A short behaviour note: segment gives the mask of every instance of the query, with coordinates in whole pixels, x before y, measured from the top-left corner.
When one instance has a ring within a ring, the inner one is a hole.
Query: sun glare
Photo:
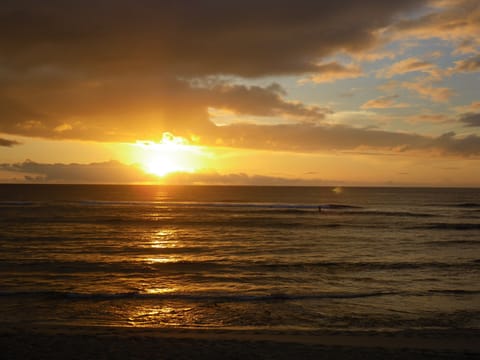
[[[164,133],[160,142],[146,141],[137,141],[136,146],[142,149],[139,160],[145,172],[156,175],[161,177],[176,172],[193,172],[199,167],[197,156],[200,151],[198,147],[190,144],[185,138],[179,137],[169,133]]]

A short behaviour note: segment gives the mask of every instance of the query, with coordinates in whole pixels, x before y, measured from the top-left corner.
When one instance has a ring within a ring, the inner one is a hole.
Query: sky
[[[374,0],[298,1],[270,0],[177,0],[173,1],[131,0],[3,0],[0,9],[0,182],[21,183],[107,183],[369,186],[480,186],[480,0],[412,0],[394,1]]]

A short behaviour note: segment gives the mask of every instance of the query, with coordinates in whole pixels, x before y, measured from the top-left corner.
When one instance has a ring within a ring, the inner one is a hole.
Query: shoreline
[[[116,358],[120,359],[149,358],[201,359],[230,358],[234,359],[255,358],[289,359],[293,358],[312,359],[321,357],[343,359],[369,358],[414,359],[431,359],[440,357],[470,359],[480,357],[480,330],[419,330],[392,332],[294,331],[274,331],[168,328],[145,328],[102,326],[66,326],[42,325],[29,328],[24,325],[10,324],[2,324],[0,332],[0,344],[4,359],[30,359],[47,358],[51,359],[72,358]]]

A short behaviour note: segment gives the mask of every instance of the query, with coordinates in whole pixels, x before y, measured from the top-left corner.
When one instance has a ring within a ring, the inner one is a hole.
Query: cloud
[[[330,109],[317,106],[307,105],[299,102],[287,101],[283,97],[287,92],[279,85],[274,83],[266,87],[237,85],[227,84],[216,85],[207,91],[209,99],[208,102],[213,108],[227,109],[239,115],[276,116],[296,119],[308,121],[314,121],[323,119],[326,113],[331,113]]]
[[[412,82],[406,81],[401,83],[401,86],[413,92],[418,93],[421,97],[429,99],[435,102],[447,102],[455,93],[452,89],[444,87],[434,87],[432,84],[431,79],[427,78],[423,78]]]
[[[17,141],[13,140],[6,139],[2,138],[0,138],[0,147],[11,147],[16,145],[20,145],[21,143]]]
[[[393,64],[389,67],[378,72],[377,71],[377,76],[382,77],[390,78],[396,75],[398,75],[413,72],[428,72],[437,67],[433,63],[419,59],[414,57],[411,57],[400,61]]]
[[[450,117],[444,114],[437,114],[427,113],[425,114],[420,114],[411,116],[407,118],[407,121],[411,123],[425,123],[440,124],[448,122],[451,120]]]
[[[388,96],[384,96],[374,99],[368,101],[361,106],[362,109],[367,109],[374,108],[378,109],[393,108],[402,108],[409,107],[409,104],[405,103],[398,103],[394,100],[400,96],[397,95],[392,95]]]
[[[408,133],[387,131],[369,128],[356,128],[339,125],[327,126],[328,125],[302,124],[263,125],[247,124],[235,124],[216,128],[215,132],[202,139],[206,145],[211,145],[258,149],[290,151],[307,153],[311,152],[334,151],[359,151],[368,150],[373,152],[388,151],[398,153],[416,153],[421,152],[457,156],[480,156],[480,137],[473,135],[465,137],[459,137],[452,133],[447,133],[448,136],[432,137]]]
[[[352,150],[362,148],[398,151],[436,148],[435,139],[418,135],[342,126],[328,126],[322,123],[332,111],[326,107],[292,100],[278,84],[262,85],[244,85],[245,78],[264,79],[271,76],[297,75],[318,82],[363,76],[360,66],[325,60],[341,53],[358,60],[362,54],[374,53],[389,40],[387,32],[396,31],[400,37],[447,36],[443,28],[449,23],[458,42],[473,38],[478,25],[474,18],[479,2],[455,1],[461,11],[450,2],[437,3],[430,14],[413,19],[414,11],[424,9],[425,1],[409,0],[398,2],[380,0],[296,1],[295,6],[284,0],[191,2],[87,0],[58,1],[4,0],[0,9],[0,133],[59,139],[76,139],[106,141],[130,141],[159,138],[165,130],[180,136],[198,135],[205,144],[296,151]],[[239,124],[215,126],[208,108],[225,110],[240,117],[276,117],[296,121],[297,124],[267,126]],[[435,102],[448,101],[455,92],[445,87],[435,87],[431,79],[396,84]],[[388,76],[415,71],[431,73],[436,68],[429,62],[415,57],[398,62],[388,69]],[[453,136],[437,144],[451,144],[438,150],[447,153],[476,154],[476,139]],[[370,100],[363,108],[379,108],[407,106],[388,96]],[[465,59],[456,64],[461,69],[469,69],[475,65]],[[457,145],[461,150],[467,142],[473,145],[463,152],[455,150]],[[407,13],[407,20],[396,21]],[[349,123],[358,125],[354,117]]]
[[[7,1],[2,6],[1,27],[3,52],[19,66],[46,64],[65,64],[101,72],[117,72],[124,69],[143,72],[165,67],[177,73],[201,75],[222,73],[243,76],[258,76],[300,73],[315,71],[317,60],[340,49],[353,52],[371,48],[377,42],[376,31],[390,24],[393,18],[400,13],[422,5],[422,1],[407,0],[400,3],[386,3],[380,0],[366,0],[360,4],[353,0],[340,0],[336,2],[299,0],[294,6],[288,1],[265,0],[260,2],[251,0],[235,1],[212,0],[205,3],[187,1],[163,2],[149,0],[135,1],[85,1],[73,0],[64,5],[54,1],[44,1],[40,4],[33,0]]]
[[[39,163],[28,160],[22,163],[8,164],[0,164],[0,170],[18,173],[26,173],[24,180],[32,182],[73,183],[130,183],[150,181],[154,179],[151,175],[147,175],[136,166],[131,166],[123,164],[117,161],[112,161],[99,163],[83,164],[47,164]]]
[[[386,92],[391,92],[395,90],[402,85],[401,84],[399,81],[395,80],[390,80],[378,86],[377,87],[378,90]]]
[[[60,139],[83,139],[107,141],[132,141],[168,131],[181,135],[208,133],[214,126],[207,111],[208,107],[226,107],[240,114],[285,116],[306,121],[319,120],[324,112],[322,108],[285,100],[285,96],[268,87],[244,87],[232,84],[221,87],[195,86],[192,79],[211,77],[259,78],[281,75],[315,76],[319,80],[360,76],[360,70],[354,66],[323,62],[326,58],[340,52],[355,54],[374,49],[381,41],[380,30],[390,25],[400,14],[423,7],[424,1],[408,0],[400,2],[340,0],[335,2],[300,0],[293,5],[287,1],[235,1],[212,0],[205,2],[178,1],[172,2],[145,0],[138,1],[90,0],[61,2],[50,0],[40,2],[32,0],[4,0],[0,9],[0,131],[4,133]],[[251,100],[255,94],[265,98],[270,107]]]
[[[423,39],[437,38],[452,41],[459,41],[464,44],[469,41],[474,40],[480,36],[480,24],[478,20],[480,13],[480,5],[478,0],[444,0],[442,1],[431,1],[432,6],[430,11],[419,17],[405,19],[396,23],[390,30],[394,33],[396,37],[403,37],[408,36]]]
[[[430,145],[436,148],[440,149],[446,153],[469,156],[474,155],[480,155],[480,137],[472,134],[462,138],[457,138],[455,132],[448,132],[434,139]]]
[[[458,44],[456,48],[452,53],[452,55],[461,55],[465,54],[478,53],[480,48],[480,40],[471,38],[470,39],[466,39],[461,41],[460,44]]]
[[[181,185],[201,184],[216,185],[273,185],[294,186],[321,185],[326,183],[321,179],[308,179],[292,178],[258,175],[248,175],[243,173],[221,174],[214,172],[205,172],[193,173],[183,172],[171,173],[162,178],[146,174],[137,166],[124,164],[116,161],[86,164],[38,163],[27,160],[21,163],[9,164],[0,164],[0,171],[21,176],[23,173],[23,178],[13,180],[25,182],[48,183],[91,183],[114,184],[140,183],[145,182]],[[11,177],[7,180],[12,181]]]
[[[459,106],[455,108],[458,112],[475,112],[480,111],[480,101],[475,101],[470,104],[462,106]]]
[[[467,113],[460,115],[459,119],[460,121],[461,122],[465,124],[465,126],[472,127],[480,127],[480,113]]]
[[[314,82],[316,83],[333,82],[340,79],[357,78],[363,75],[361,68],[357,65],[352,64],[346,65],[341,64],[337,62],[330,62],[317,65],[315,74],[306,79],[301,80],[301,82]]]
[[[455,62],[455,66],[453,70],[453,72],[475,72],[480,71],[480,53],[479,55],[473,56],[469,58]]]

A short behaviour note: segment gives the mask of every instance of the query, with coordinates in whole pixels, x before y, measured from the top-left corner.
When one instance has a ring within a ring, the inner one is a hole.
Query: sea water
[[[339,330],[480,329],[480,189],[286,187],[45,185],[0,185],[0,318],[2,322],[23,325],[106,325],[121,326],[297,330]]]

